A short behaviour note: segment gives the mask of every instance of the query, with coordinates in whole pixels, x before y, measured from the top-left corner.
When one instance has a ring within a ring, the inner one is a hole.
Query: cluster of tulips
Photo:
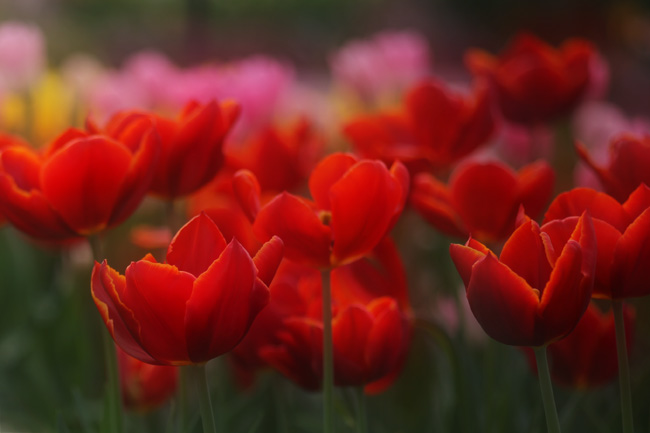
[[[634,125],[619,115],[616,131],[601,132],[598,144],[551,132],[566,130],[567,119],[588,105],[605,110],[601,97],[607,86],[607,64],[590,42],[573,38],[555,48],[528,34],[518,35],[500,55],[470,49],[465,61],[475,83],[461,90],[434,76],[426,43],[412,33],[391,33],[348,44],[332,57],[333,98],[299,83],[285,64],[260,58],[227,66],[176,67],[159,55],[145,54],[121,70],[97,72],[85,88],[110,98],[92,98],[77,87],[84,126],[64,127],[42,146],[35,142],[35,113],[9,118],[0,137],[0,216],[42,248],[65,250],[90,242],[95,261],[88,286],[106,328],[107,398],[103,421],[108,431],[125,431],[122,409],[154,409],[190,385],[198,391],[203,432],[217,429],[204,366],[212,359],[226,355],[241,385],[251,385],[260,370],[271,368],[307,390],[323,393],[323,431],[335,432],[334,387],[358,387],[362,408],[364,395],[382,393],[398,379],[407,360],[423,307],[413,305],[402,252],[413,237],[402,213],[414,211],[434,230],[457,241],[447,249],[466,290],[459,295],[486,334],[503,344],[534,349],[527,354],[538,369],[548,432],[561,430],[550,381],[578,387],[609,383],[619,374],[624,433],[634,431],[627,355],[634,324],[634,311],[623,302],[650,293],[650,144],[644,124]],[[130,241],[151,252],[142,257],[128,257],[127,269],[115,269],[101,244],[122,224],[132,225]],[[10,86],[0,71],[6,109],[28,113],[41,102],[33,87]],[[130,224],[143,207],[155,208],[165,222],[163,226]],[[362,409],[353,423],[359,433],[370,431]],[[0,68],[16,68],[2,61],[3,39],[0,30]],[[25,97],[20,110],[10,106]],[[187,380],[178,381],[179,366]],[[77,121],[71,110],[68,125]]]

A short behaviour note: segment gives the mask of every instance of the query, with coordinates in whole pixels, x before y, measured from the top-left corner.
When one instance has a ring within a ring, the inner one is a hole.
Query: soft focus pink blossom
[[[145,89],[142,88],[133,80],[128,76],[115,71],[103,73],[89,90],[87,97],[89,105],[89,110],[92,114],[93,118],[102,123],[113,115],[119,111],[134,109],[153,109],[148,104],[149,100],[146,93]]]
[[[650,134],[650,119],[641,117],[628,118],[621,109],[611,104],[603,102],[591,102],[585,104],[576,111],[573,120],[573,128],[576,139],[589,149],[590,156],[596,164],[606,165],[609,153],[609,143],[617,136],[624,133],[630,133],[636,135],[645,135]],[[602,190],[602,186],[592,170],[587,167],[583,162],[579,161],[574,172],[575,185]]]
[[[91,110],[97,118],[105,118],[121,110],[135,108],[167,112],[175,112],[193,100],[203,104],[213,99],[222,100],[236,100],[241,106],[241,115],[235,128],[234,134],[243,135],[271,122],[283,99],[294,84],[295,71],[292,66],[270,57],[259,55],[221,64],[213,63],[181,68],[176,66],[161,53],[146,51],[135,54],[129,58],[120,69],[106,72],[89,92]]]
[[[350,41],[330,57],[330,65],[334,80],[358,94],[363,100],[370,101],[376,100],[381,93],[394,93],[399,94],[410,85],[431,74],[431,57],[427,41],[420,34],[409,31],[394,32],[382,32],[368,39]]]
[[[9,90],[23,90],[36,81],[44,70],[46,60],[44,36],[39,28],[33,25],[17,22],[9,21],[0,25],[0,87]]]
[[[173,86],[179,74],[177,67],[163,54],[155,51],[141,51],[128,58],[123,65],[122,70],[123,75],[144,93],[145,104],[150,107],[162,107],[166,106],[168,89]],[[186,101],[177,106],[169,107],[173,112],[183,106]]]
[[[538,159],[550,159],[553,149],[554,138],[552,130],[544,125],[539,125],[531,128],[504,121],[500,123],[499,137],[496,141],[495,150],[501,158],[516,167],[522,166]]]

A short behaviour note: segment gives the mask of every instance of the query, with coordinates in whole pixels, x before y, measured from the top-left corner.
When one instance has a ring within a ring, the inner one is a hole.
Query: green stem
[[[187,367],[188,377],[198,392],[201,415],[204,433],[216,433],[216,426],[207,381],[205,364],[201,364],[199,365],[191,365]]]
[[[104,330],[102,333],[107,379],[106,392],[108,396],[108,414],[104,414],[108,417],[111,432],[120,432],[124,431],[124,425],[122,413],[122,402],[117,361],[117,357],[115,345],[110,335]],[[104,259],[102,242],[98,234],[88,236],[88,241],[91,247],[95,261],[99,261]]]
[[[334,379],[333,358],[332,327],[331,294],[329,269],[322,271],[322,309],[323,331],[323,429],[324,433],[333,433],[333,383]]]
[[[188,422],[187,421],[187,373],[185,368],[178,368],[178,385],[176,393],[176,419],[177,431],[183,433],[186,431]]]
[[[108,396],[108,413],[103,416],[108,416],[109,431],[114,432],[124,432],[124,426],[122,412],[122,404],[118,370],[116,349],[113,341],[108,331],[103,331],[102,335],[107,376],[106,392]]]
[[[360,386],[355,389],[356,398],[357,402],[357,408],[356,427],[357,433],[368,433],[367,404],[366,406],[367,400],[363,386]]]
[[[612,300],[612,306],[615,322],[616,342],[618,359],[619,373],[619,380],[621,404],[622,415],[623,433],[632,433],[634,430],[633,424],[632,403],[631,392],[630,375],[626,342],[625,327],[623,313],[623,304],[621,300]]]
[[[546,416],[547,430],[550,433],[560,433],[560,425],[555,403],[547,359],[546,346],[534,348],[537,365],[538,373],[542,396],[543,404]]]
[[[574,171],[578,158],[574,148],[573,138],[570,121],[566,120],[562,120],[557,122],[555,127],[553,165],[556,172],[556,193],[560,193],[571,189],[574,184]]]
[[[183,226],[183,218],[180,212],[179,205],[178,201],[171,199],[173,200],[169,200],[165,203],[166,207],[165,211],[166,215],[167,225],[171,232],[172,236]]]

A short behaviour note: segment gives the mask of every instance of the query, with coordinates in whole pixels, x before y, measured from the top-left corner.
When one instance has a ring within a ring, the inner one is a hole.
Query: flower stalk
[[[619,381],[622,416],[623,433],[630,433],[634,432],[633,421],[630,375],[626,341],[625,328],[623,312],[623,304],[621,300],[612,300],[612,305],[615,323],[616,341],[619,372]]]
[[[548,364],[546,346],[534,347],[542,398],[546,417],[547,429],[548,433],[560,433],[561,430],[554,397]]]
[[[332,331],[331,292],[329,269],[322,271],[322,310],[323,332],[323,429],[324,433],[333,433],[333,372],[333,354]]]
[[[216,426],[207,380],[205,364],[198,364],[196,365],[189,365],[187,368],[189,378],[198,394],[203,430],[204,433],[216,433]]]

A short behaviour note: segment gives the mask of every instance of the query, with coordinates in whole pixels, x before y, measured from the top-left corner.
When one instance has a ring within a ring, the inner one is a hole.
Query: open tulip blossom
[[[95,303],[116,343],[129,355],[148,363],[166,365],[183,365],[204,363],[231,350],[243,338],[256,316],[269,301],[268,286],[282,257],[282,242],[276,237],[267,242],[254,258],[234,239],[227,245],[217,226],[204,214],[200,214],[185,225],[174,237],[167,252],[167,263],[157,263],[151,254],[127,267],[125,276],[121,275],[106,263],[95,263],[92,279],[92,292]]]

